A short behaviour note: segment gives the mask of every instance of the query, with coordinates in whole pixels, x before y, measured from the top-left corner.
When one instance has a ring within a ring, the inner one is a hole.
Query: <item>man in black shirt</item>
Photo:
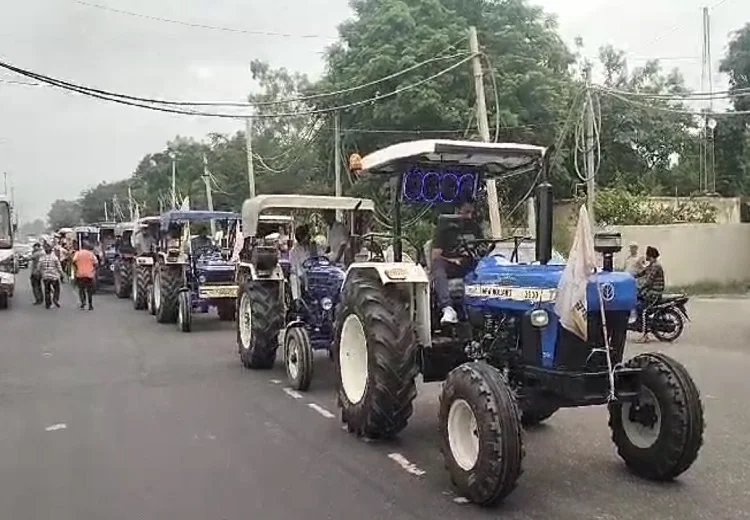
[[[482,239],[481,227],[475,219],[475,207],[471,201],[464,201],[458,209],[458,230],[455,224],[444,220],[438,224],[433,237],[431,256],[432,261],[430,274],[439,307],[442,311],[441,324],[453,324],[458,322],[458,316],[451,302],[448,282],[449,278],[461,278],[466,275],[471,266],[465,252],[461,250],[460,243],[464,240]]]

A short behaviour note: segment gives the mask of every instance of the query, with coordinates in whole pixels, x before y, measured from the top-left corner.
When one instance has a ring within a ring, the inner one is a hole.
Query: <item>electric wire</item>
[[[153,104],[182,107],[221,107],[242,108],[272,106],[303,102],[346,94],[368,88],[399,77],[427,65],[440,61],[454,59],[467,56],[468,51],[445,56],[438,55],[386,76],[361,84],[337,90],[289,98],[281,100],[258,101],[254,102],[173,101],[118,93],[93,87],[88,87],[75,83],[47,76],[0,61],[0,66],[18,74],[34,78],[45,83],[44,79],[52,79],[64,86],[68,86],[87,90],[100,95],[116,97],[131,101]]]
[[[648,110],[652,110],[669,113],[705,117],[708,113],[681,109],[662,107],[651,105],[633,100],[611,91],[604,90],[605,93],[614,98],[634,106],[637,106]],[[750,110],[744,111],[711,112],[710,113],[711,117],[720,117],[743,116],[750,115]]]
[[[189,22],[181,20],[172,19],[123,10],[104,5],[87,2],[80,0],[74,0],[77,4],[110,12],[149,20],[190,27],[217,31],[267,36],[293,37],[307,39],[325,39],[334,40],[338,37],[327,36],[312,34],[295,34],[267,31],[253,30],[212,25],[208,24]]]
[[[0,67],[54,86],[99,99],[125,105],[163,112],[195,116],[233,119],[262,118],[278,118],[297,117],[308,115],[320,114],[353,108],[372,103],[395,96],[407,91],[417,88],[450,72],[470,61],[475,56],[471,55],[428,77],[386,93],[377,95],[367,99],[332,107],[293,112],[246,115],[208,112],[170,108],[166,107],[134,102],[119,94],[101,94],[93,91],[89,88],[64,82],[48,76],[41,75],[15,67],[0,61]]]

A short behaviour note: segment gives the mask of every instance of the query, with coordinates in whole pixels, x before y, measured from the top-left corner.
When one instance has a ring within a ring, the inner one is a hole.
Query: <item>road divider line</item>
[[[60,430],[67,429],[67,425],[64,423],[58,423],[60,424],[56,424],[46,427],[45,430],[49,432],[54,431]]]
[[[286,387],[282,389],[286,394],[295,399],[303,399],[303,395],[289,387]]]
[[[324,417],[330,419],[336,417],[333,413],[319,405],[315,403],[309,403],[308,406],[309,407],[317,412]]]
[[[387,456],[395,462],[400,466],[407,472],[416,476],[422,476],[426,474],[426,472],[418,467],[407,459],[400,453],[392,453]]]
[[[273,384],[281,384],[282,382],[281,380],[277,379],[270,379],[270,382]]]

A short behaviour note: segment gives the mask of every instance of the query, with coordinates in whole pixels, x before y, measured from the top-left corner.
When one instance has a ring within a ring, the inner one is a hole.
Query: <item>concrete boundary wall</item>
[[[750,280],[750,224],[736,223],[734,224],[682,224],[647,226],[612,226],[609,230],[622,232],[624,249],[616,260],[616,265],[622,265],[629,241],[636,241],[640,246],[641,252],[645,254],[645,248],[650,245],[659,249],[663,266],[665,270],[667,286],[687,286],[705,283],[726,285],[735,282]]]

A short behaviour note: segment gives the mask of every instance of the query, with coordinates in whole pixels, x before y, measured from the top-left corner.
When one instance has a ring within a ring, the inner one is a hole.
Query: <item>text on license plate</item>
[[[199,297],[204,299],[219,298],[234,298],[237,296],[238,286],[221,286],[219,287],[201,287],[199,290]]]

